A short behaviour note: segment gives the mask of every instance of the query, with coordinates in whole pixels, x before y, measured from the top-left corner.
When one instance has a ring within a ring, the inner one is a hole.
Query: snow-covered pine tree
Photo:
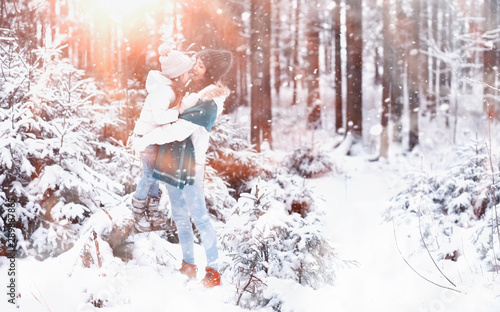
[[[103,123],[111,121],[108,115],[105,119],[108,108],[99,104],[104,102],[104,96],[93,79],[85,78],[84,73],[60,58],[60,49],[45,48],[33,52],[38,56],[39,64],[34,64],[35,71],[30,72],[26,55],[17,50],[17,66],[11,69],[12,78],[3,77],[0,94],[10,97],[8,102],[2,101],[1,132],[0,141],[2,146],[1,163],[2,202],[15,201],[15,224],[18,241],[18,251],[19,255],[34,254],[44,257],[55,255],[71,247],[84,220],[101,207],[112,206],[122,201],[123,189],[123,178],[133,163],[129,154],[102,136]],[[5,222],[6,212],[2,211],[2,232],[7,230]],[[19,95],[15,96],[13,85],[17,86]],[[13,57],[6,54],[2,49],[2,58]],[[2,62],[3,70],[6,62]]]
[[[0,191],[0,240],[2,248],[0,254],[5,254],[6,250],[7,230],[11,229],[15,232],[16,240],[21,248],[26,248],[23,243],[23,234],[19,229],[23,227],[32,231],[31,222],[34,215],[38,213],[37,208],[30,205],[30,195],[26,193],[24,188],[29,182],[36,169],[27,158],[27,148],[23,140],[29,137],[28,130],[30,124],[34,122],[34,117],[26,101],[27,93],[30,87],[30,80],[33,69],[32,65],[26,61],[25,54],[15,38],[13,30],[1,29],[0,50],[0,163],[0,183],[2,187]],[[8,203],[15,207],[15,212],[8,221],[9,213],[6,208]]]
[[[321,231],[320,211],[315,211],[313,206],[305,217],[293,212],[290,206],[293,203],[285,198],[295,198],[293,192],[298,190],[291,186],[306,188],[303,183],[284,183],[283,179],[297,179],[297,176],[279,177],[282,181],[272,180],[266,181],[257,179],[250,193],[241,194],[233,214],[221,228],[217,230],[221,240],[221,245],[232,259],[230,263],[222,264],[224,274],[231,275],[236,289],[236,301],[240,306],[251,309],[258,308],[271,304],[270,299],[263,296],[269,279],[290,279],[314,288],[334,282],[336,269],[344,263],[336,258],[333,248],[328,240]],[[303,195],[307,197],[308,191],[302,191]]]
[[[495,173],[491,173],[490,160],[485,142],[478,139],[473,144],[453,150],[447,155],[455,155],[445,157],[442,163],[427,164],[422,158],[419,168],[409,167],[406,175],[400,181],[386,213],[386,219],[394,221],[399,238],[413,239],[422,249],[418,250],[428,249],[438,260],[449,259],[456,259],[462,255],[464,242],[474,242],[476,255],[482,260],[488,270],[499,269],[498,252],[494,253],[499,245],[497,224],[495,220],[495,207],[500,201],[500,194],[494,190],[498,188],[498,179],[492,179],[492,174],[498,175],[498,161],[492,160]],[[496,159],[499,155],[491,155]],[[414,245],[411,253],[415,252]]]

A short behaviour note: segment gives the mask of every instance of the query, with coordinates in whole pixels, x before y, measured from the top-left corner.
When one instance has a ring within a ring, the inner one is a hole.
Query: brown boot
[[[133,195],[132,197],[132,211],[134,216],[135,226],[135,227],[138,231],[143,232],[151,231],[151,226],[149,221],[146,215],[146,211],[148,207],[148,201],[147,199],[141,200],[136,199]]]
[[[206,267],[206,274],[202,281],[201,282],[205,288],[210,288],[215,286],[219,286],[221,284],[219,272],[210,267]]]
[[[180,273],[185,275],[189,277],[190,278],[195,279],[196,277],[197,269],[196,265],[190,264],[186,262],[183,259],[181,268],[179,269]]]
[[[159,210],[159,203],[160,199],[151,197],[150,199],[149,197],[148,211],[148,215],[151,225],[151,230],[154,231],[161,230],[165,228],[166,228],[167,219],[166,219],[164,214],[163,212]]]

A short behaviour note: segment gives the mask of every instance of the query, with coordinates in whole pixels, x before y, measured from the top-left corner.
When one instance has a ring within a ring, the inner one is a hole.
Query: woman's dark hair
[[[209,49],[200,51],[196,54],[196,58],[202,61],[206,68],[206,71],[203,77],[198,81],[190,80],[185,87],[174,88],[176,98],[174,102],[171,106],[171,108],[175,108],[180,107],[182,99],[187,92],[191,93],[200,91],[212,84],[216,84],[228,71],[231,67],[233,62],[233,56],[231,52],[226,50],[218,50]]]
[[[187,93],[196,93],[202,90],[213,83],[209,76],[204,76],[201,80],[196,82],[191,79],[185,84],[181,83],[179,78],[172,79],[173,83],[172,88],[174,92],[175,96],[175,100],[171,104],[169,108],[172,109],[178,109],[181,105],[182,100]]]
[[[182,100],[187,91],[188,90],[186,90],[188,86],[180,81],[180,77],[178,77],[172,80],[172,88],[174,92],[175,96],[175,100],[170,104],[169,109],[176,109],[180,108]]]

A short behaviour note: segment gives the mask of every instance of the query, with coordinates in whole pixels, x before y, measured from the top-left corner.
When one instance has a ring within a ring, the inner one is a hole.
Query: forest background
[[[451,127],[456,140],[456,120],[460,117],[459,111],[472,95],[480,113],[485,110],[491,116],[497,116],[499,52],[497,48],[499,19],[498,0],[472,1],[465,0],[443,1],[401,0],[295,1],[159,1],[149,0],[139,4],[132,1],[5,1],[1,3],[3,46],[10,47],[11,39],[16,37],[16,48],[11,50],[30,54],[28,67],[39,63],[35,51],[41,47],[61,49],[61,57],[102,83],[123,105],[120,117],[126,122],[124,131],[109,130],[119,140],[126,141],[137,114],[132,92],[134,86],[143,85],[148,71],[157,67],[156,48],[164,39],[182,51],[195,51],[205,48],[229,48],[235,55],[235,65],[225,81],[234,91],[226,106],[229,113],[239,106],[250,106],[252,113],[251,141],[258,148],[265,141],[272,145],[272,106],[282,102],[279,96],[281,88],[292,89],[293,97],[289,105],[306,102],[312,119],[326,109],[334,110],[333,132],[350,131],[359,139],[368,137],[372,125],[380,125],[380,155],[387,156],[388,145],[393,142],[402,143],[410,150],[419,143],[419,118],[437,118],[446,127]],[[363,90],[362,85],[382,91],[379,99]],[[334,90],[331,97],[327,90]]]
[[[235,54],[234,66],[224,81],[233,92],[226,102],[226,113],[212,135],[214,149],[209,153],[208,188],[207,201],[213,215],[221,221],[228,221],[230,209],[240,195],[250,191],[255,178],[274,178],[287,195],[280,195],[289,213],[296,212],[304,218],[314,205],[305,188],[290,177],[284,179],[266,153],[271,150],[288,152],[284,167],[300,177],[311,177],[326,171],[335,171],[323,148],[338,149],[340,142],[348,143],[347,155],[367,154],[370,161],[392,162],[395,153],[418,156],[420,151],[468,146],[470,150],[457,152],[459,164],[442,177],[429,178],[410,172],[392,206],[417,211],[423,193],[440,214],[457,216],[452,223],[465,224],[465,220],[483,220],[490,233],[478,249],[492,272],[500,269],[494,247],[499,243],[500,229],[496,215],[498,163],[492,148],[499,116],[500,0],[337,0],[238,0],[224,1],[190,0],[101,1],[93,0],[0,0],[0,109],[1,227],[2,231],[0,255],[9,255],[14,247],[17,256],[55,257],[73,246],[93,214],[124,201],[134,189],[140,173],[136,156],[129,150],[128,141],[145,96],[144,86],[148,71],[159,68],[157,48],[164,41],[177,49],[191,53],[207,48],[228,49]],[[311,280],[326,279],[332,272],[321,271]],[[15,216],[9,213],[10,204],[15,207]],[[307,246],[308,253],[322,253]],[[454,258],[454,250],[442,256]],[[295,114],[297,119],[289,122],[289,114]],[[443,227],[436,232],[445,233],[447,228]]]

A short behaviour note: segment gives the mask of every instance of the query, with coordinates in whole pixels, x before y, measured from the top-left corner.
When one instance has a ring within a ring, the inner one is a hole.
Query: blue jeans
[[[170,199],[172,212],[172,216],[176,224],[184,261],[190,264],[194,264],[194,237],[191,219],[201,235],[202,244],[206,253],[207,265],[213,269],[218,270],[218,264],[216,263],[218,256],[217,238],[206,207],[203,185],[204,169],[202,165],[196,165],[195,183],[192,185],[187,185],[181,190],[171,185],[166,184]]]
[[[144,151],[140,153],[142,162],[143,170],[143,175],[137,186],[136,190],[134,195],[137,200],[145,200],[148,196],[158,198],[159,196],[159,181],[153,178],[152,176],[158,152],[159,146],[157,145],[149,145]]]

